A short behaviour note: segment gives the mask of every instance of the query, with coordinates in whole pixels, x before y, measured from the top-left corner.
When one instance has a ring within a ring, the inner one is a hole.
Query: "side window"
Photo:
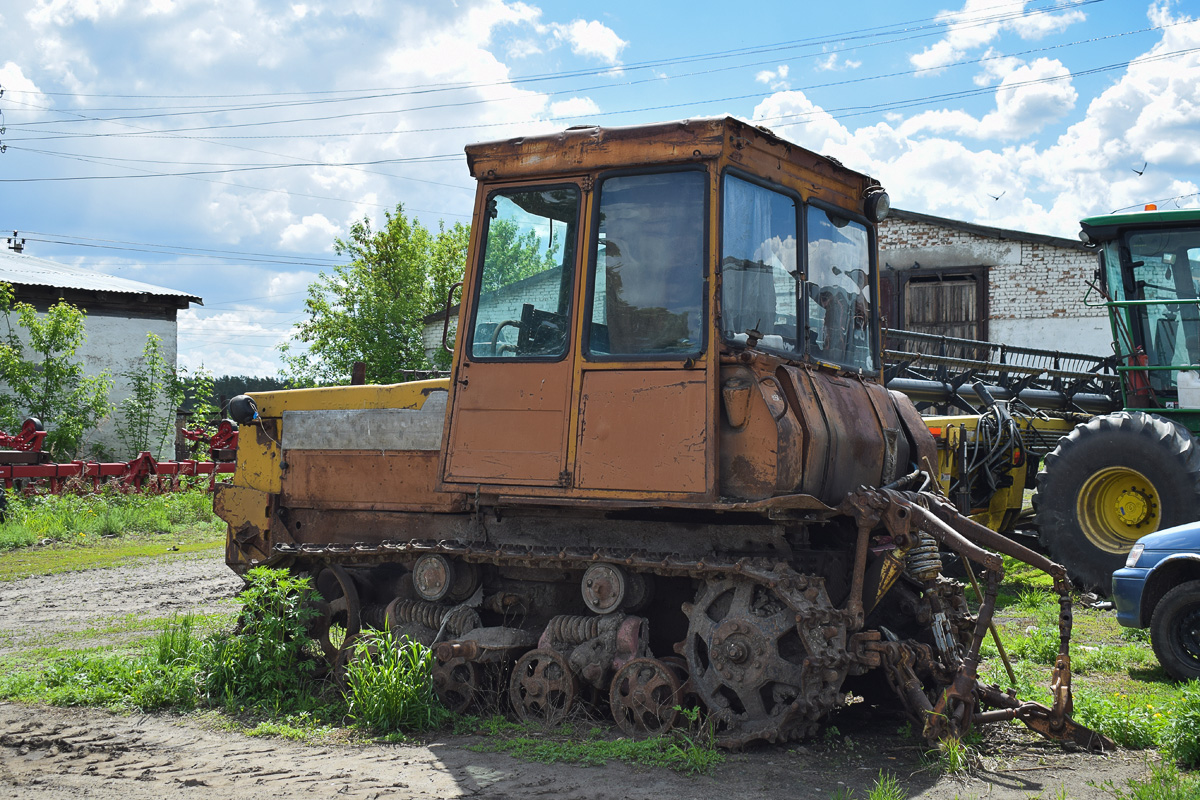
[[[600,184],[599,211],[588,345],[588,353],[598,357],[695,355],[702,351],[704,271],[705,196],[708,178],[705,172],[691,171],[607,178]]]
[[[492,194],[488,201],[483,263],[479,282],[470,352],[473,358],[557,358],[565,354],[568,340],[570,303],[579,201],[579,188],[573,186],[533,190],[507,190]]]
[[[815,357],[850,368],[873,370],[875,361],[871,348],[870,326],[872,302],[870,286],[870,241],[866,227],[857,221],[809,205],[807,210],[808,270],[806,292],[808,299],[807,335],[810,353]]]
[[[798,337],[797,297],[799,293],[797,239],[797,201],[793,198],[732,176],[725,176],[724,183],[722,222],[722,290],[721,327],[725,339],[745,343],[752,329],[762,334],[761,346],[797,353],[802,349]]]

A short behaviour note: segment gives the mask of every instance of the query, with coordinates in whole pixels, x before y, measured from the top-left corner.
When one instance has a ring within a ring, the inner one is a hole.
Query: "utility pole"
[[[25,238],[18,238],[18,232],[14,231],[12,237],[8,237],[7,241],[8,249],[12,250],[17,253],[22,253],[26,242]]]

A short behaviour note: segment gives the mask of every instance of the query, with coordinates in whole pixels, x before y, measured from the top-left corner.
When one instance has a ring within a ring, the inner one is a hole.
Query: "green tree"
[[[447,290],[462,274],[469,232],[461,223],[448,229],[440,223],[436,235],[404,214],[401,204],[392,212],[385,213],[384,226],[376,232],[368,218],[353,225],[348,239],[335,239],[335,253],[350,257],[350,263],[335,267],[331,274],[322,273],[309,287],[305,307],[308,319],[298,325],[292,341],[280,346],[286,373],[292,384],[303,385],[346,383],[356,361],[365,362],[368,383],[389,383],[403,380],[403,371],[431,368],[422,343],[423,317],[444,306]]]
[[[210,400],[213,389],[213,377],[201,368],[194,376],[163,357],[160,337],[150,332],[142,353],[120,377],[126,381],[131,393],[116,408],[116,433],[129,459],[146,450],[158,455],[174,432],[176,410],[191,405],[193,426],[211,427],[219,413]]]
[[[44,446],[55,460],[67,460],[79,455],[85,435],[96,427],[112,410],[108,398],[113,381],[107,371],[95,376],[85,376],[82,362],[75,360],[79,349],[85,340],[85,312],[62,300],[50,307],[44,316],[28,303],[14,303],[13,287],[0,283],[0,313],[4,320],[5,330],[0,341],[0,428],[15,433],[27,415],[38,418],[48,431]]]
[[[483,292],[495,291],[523,279],[560,265],[558,231],[552,231],[549,245],[544,252],[541,247],[541,241],[536,231],[528,229],[523,235],[515,219],[497,218],[489,225],[485,263]]]

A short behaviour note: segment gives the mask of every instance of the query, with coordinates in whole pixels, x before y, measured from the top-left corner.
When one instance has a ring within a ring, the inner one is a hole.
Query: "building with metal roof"
[[[0,249],[0,283],[11,284],[16,302],[26,302],[42,313],[61,300],[70,303],[86,312],[85,334],[87,338],[77,354],[89,376],[107,371],[115,380],[109,400],[116,405],[130,395],[130,387],[121,374],[130,371],[141,354],[150,332],[161,339],[161,352],[168,363],[175,363],[177,356],[177,312],[203,302],[200,297],[188,292],[101,273],[94,270],[58,263],[21,253]],[[87,439],[83,455],[125,459],[132,456],[123,452],[111,417]],[[157,457],[173,456],[173,447],[169,444]],[[163,408],[164,415],[174,411]]]

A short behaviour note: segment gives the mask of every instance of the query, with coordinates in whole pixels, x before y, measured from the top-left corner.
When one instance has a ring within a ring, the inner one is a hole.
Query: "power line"
[[[956,25],[955,18],[969,18],[969,22],[956,24],[959,30],[1076,9],[1106,1],[1102,0],[1078,0],[1069,7],[1055,3],[1042,7],[1029,9],[1025,1],[1001,4],[977,11],[942,12],[935,16],[871,27],[854,29],[835,34],[797,39],[733,49],[642,61],[619,65],[622,72],[661,68],[667,66],[807,47],[842,45],[859,40],[932,29],[935,33],[924,33],[925,38]],[[191,95],[153,95],[89,94],[62,92],[37,92],[45,96],[100,98],[183,99],[235,99],[257,97],[311,96],[356,91],[353,96],[291,103],[270,103],[241,106],[209,108],[195,113],[211,113],[336,102],[351,102],[368,99],[501,86],[519,85],[524,83],[612,74],[613,67],[604,67],[543,73],[490,82],[451,82],[356,90],[322,90],[297,92]],[[978,14],[1007,8],[1014,9],[984,17]],[[910,36],[879,43],[888,44],[920,37]]]
[[[293,124],[336,121],[363,117],[396,114],[410,114],[415,112],[507,102],[517,98],[484,98],[397,109],[386,109],[312,117],[306,117],[254,122],[243,122],[172,129],[170,133],[193,133],[206,131]],[[947,68],[1057,49],[1156,30],[1170,25],[1158,26],[1101,37],[1045,47],[1005,56],[989,56],[943,65],[936,68],[923,68],[829,84],[806,87],[810,90],[816,88],[938,71]],[[777,63],[778,59],[724,67],[668,76],[658,76],[620,83],[577,87],[544,93],[547,97],[604,89],[620,88],[647,83],[705,75],[737,69],[759,66],[768,63]],[[38,140],[62,138],[91,138],[120,134],[72,134],[68,132],[52,131],[53,135],[34,138]],[[95,118],[81,117],[74,120],[62,120],[58,124],[74,122],[114,122],[124,118]],[[920,37],[905,37],[901,39],[872,43],[870,47],[893,43]],[[171,114],[154,114],[134,118],[139,120],[171,116]],[[825,53],[815,53],[787,60],[821,57]],[[29,126],[48,124],[39,122],[23,124]],[[553,119],[564,120],[576,117],[559,117]],[[390,131],[387,133],[402,133],[406,131]],[[1087,0],[1087,2],[1100,2],[1103,0]],[[986,21],[975,24],[994,24]],[[9,141],[26,141],[26,138]],[[697,103],[711,102],[702,100]]]
[[[1134,58],[1127,61],[1030,80],[907,99],[860,106],[851,106],[783,116],[770,119],[789,119],[804,118],[824,113],[838,119],[885,111],[923,106],[947,100],[987,95],[1020,87],[1053,82],[1125,68],[1136,62],[1149,63],[1196,52],[1200,47]],[[667,104],[617,111],[593,113],[592,117],[608,117],[638,112],[665,110],[764,97],[762,92],[734,95],[700,101]],[[7,182],[46,182],[80,180],[107,180],[143,177],[134,175],[115,176],[76,176],[41,178],[0,179],[0,183]],[[514,121],[463,126],[445,126],[421,129],[408,129],[405,133],[432,133],[471,129],[513,126]],[[184,173],[154,173],[145,177],[174,177],[214,173],[203,171]],[[213,171],[217,173],[252,171],[268,167],[248,167],[241,169]],[[552,117],[543,121],[564,121],[574,117]]]

